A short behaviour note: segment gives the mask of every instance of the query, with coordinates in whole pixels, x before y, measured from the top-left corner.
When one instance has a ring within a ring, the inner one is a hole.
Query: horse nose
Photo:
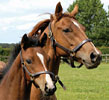
[[[53,95],[56,90],[56,86],[55,85],[49,88],[47,86],[47,82],[45,85],[45,90],[46,94],[44,95],[48,96]]]
[[[92,52],[90,55],[91,61],[93,63],[99,62],[99,64],[102,59],[101,54],[97,54],[96,52]]]

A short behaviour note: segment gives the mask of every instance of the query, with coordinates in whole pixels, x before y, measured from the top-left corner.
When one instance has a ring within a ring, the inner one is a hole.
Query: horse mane
[[[40,30],[42,34],[43,32],[50,22],[50,19],[46,19],[42,21],[41,21],[35,25],[31,32],[27,35],[30,36],[36,35],[34,36],[41,34],[39,32]]]

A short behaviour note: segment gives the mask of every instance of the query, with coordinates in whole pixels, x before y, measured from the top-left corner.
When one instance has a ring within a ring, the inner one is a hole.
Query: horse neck
[[[13,64],[10,69],[4,77],[0,85],[0,98],[4,98],[1,100],[28,100],[30,92],[30,90],[29,83],[28,85],[24,77],[24,73],[21,66],[20,55],[18,55],[16,59],[13,63]]]
[[[60,57],[54,49],[51,42],[50,38],[47,38],[47,40],[46,44],[43,48],[46,53],[50,56],[50,60],[49,69],[50,71],[57,75],[59,70],[60,61]],[[44,32],[44,33],[48,33],[49,31],[48,32],[48,27],[47,27]]]

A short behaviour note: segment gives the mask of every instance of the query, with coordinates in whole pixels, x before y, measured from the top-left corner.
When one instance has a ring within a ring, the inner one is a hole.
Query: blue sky
[[[0,43],[16,43],[20,41],[23,34],[25,33],[29,33],[31,31],[35,24],[41,20],[50,17],[47,15],[39,16],[39,15],[47,12],[52,13],[54,13],[56,4],[60,1],[58,0],[0,0]],[[73,0],[60,0],[61,3],[63,7],[64,11],[66,11],[69,6],[69,5],[73,3]],[[109,0],[101,0],[101,1],[104,5],[104,9],[108,10]]]

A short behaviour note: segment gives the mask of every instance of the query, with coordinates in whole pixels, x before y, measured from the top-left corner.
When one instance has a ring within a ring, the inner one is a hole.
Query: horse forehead
[[[66,23],[67,24],[71,22],[71,18],[67,17],[63,17],[61,20],[62,23]]]
[[[76,27],[80,28],[80,26],[78,22],[74,19],[73,18],[65,17],[64,19],[63,17],[61,21],[63,25],[69,25],[70,23],[70,26],[72,22]]]
[[[80,28],[80,26],[78,22],[72,19],[72,23],[77,27]]]

